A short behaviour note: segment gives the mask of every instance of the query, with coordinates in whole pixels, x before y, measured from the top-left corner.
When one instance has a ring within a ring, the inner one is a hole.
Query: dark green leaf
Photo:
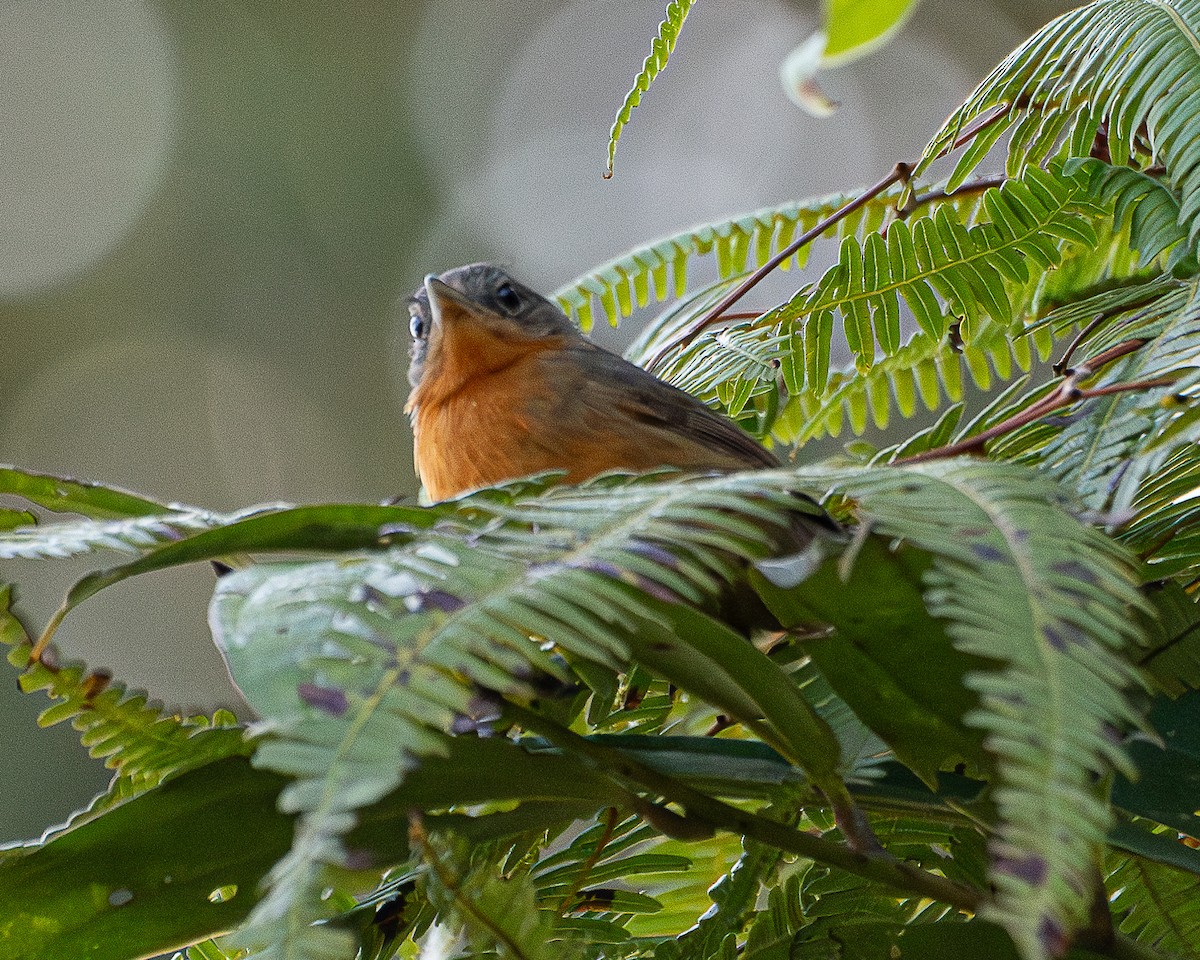
[[[937,771],[961,761],[987,768],[980,732],[965,725],[962,718],[977,705],[977,697],[961,682],[964,676],[985,666],[986,660],[956,651],[941,624],[926,612],[920,581],[929,564],[928,558],[912,548],[889,549],[879,538],[869,537],[851,549],[852,566],[844,579],[842,556],[826,560],[798,586],[772,584],[783,574],[777,561],[761,566],[754,585],[783,626],[832,624],[832,634],[804,642],[806,649],[839,696],[928,783],[935,784]]]
[[[81,481],[70,478],[25,470],[9,466],[0,466],[0,494],[13,494],[52,511],[75,513],[98,519],[135,517],[169,512],[170,506],[118,488],[91,481]]]
[[[0,956],[5,960],[51,957],[119,960],[155,954],[202,939],[242,921],[259,895],[259,881],[287,850],[292,840],[292,818],[276,811],[275,800],[285,781],[277,775],[253,769],[244,757],[226,759],[182,775],[151,791],[82,822],[40,846],[7,850],[0,857]],[[224,900],[209,899],[217,890],[225,890]]]

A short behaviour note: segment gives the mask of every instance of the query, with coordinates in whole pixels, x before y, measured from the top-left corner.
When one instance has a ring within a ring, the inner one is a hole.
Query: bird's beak
[[[432,323],[436,326],[440,326],[447,320],[453,321],[456,315],[466,314],[473,315],[478,313],[478,309],[474,303],[460,291],[443,281],[436,274],[428,274],[424,280],[424,285],[429,297]]]

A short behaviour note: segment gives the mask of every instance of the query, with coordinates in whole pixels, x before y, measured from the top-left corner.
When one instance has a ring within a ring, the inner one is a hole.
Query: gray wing
[[[580,345],[571,349],[572,359],[587,375],[587,403],[625,416],[651,427],[656,427],[695,442],[698,450],[705,449],[733,461],[742,468],[780,466],[778,458],[726,417],[712,410],[702,402],[611,352],[586,341],[581,341]]]

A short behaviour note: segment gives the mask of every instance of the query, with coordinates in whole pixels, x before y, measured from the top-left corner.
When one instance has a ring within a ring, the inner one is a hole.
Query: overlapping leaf
[[[18,682],[24,692],[44,691],[55,703],[42,713],[38,722],[45,726],[70,721],[93,757],[102,758],[119,774],[113,790],[115,796],[150,788],[164,778],[228,755],[248,754],[252,748],[232,715],[222,710],[213,716],[182,717],[168,713],[161,704],[150,700],[145,693],[128,691],[124,685],[103,674],[92,674],[81,663],[32,662],[32,643],[9,608],[13,588],[0,584],[0,643],[7,647],[7,660],[21,671]]]
[[[1200,97],[1200,5],[1194,0],[1097,0],[1052,20],[1005,59],[931,140],[918,167],[918,173],[950,148],[964,129],[978,121],[989,119],[985,147],[1010,129],[1009,172],[1040,164],[1065,141],[1069,155],[1086,157],[1093,149],[1096,132],[1103,131],[1103,143],[1115,166],[1163,164],[1166,180],[1179,197],[1179,221],[1194,244],[1200,228],[1200,129],[1194,121]],[[966,177],[983,156],[982,149],[965,154],[950,182]]]
[[[694,0],[671,0],[667,6],[665,19],[660,23],[657,36],[652,40],[652,49],[619,110],[610,133],[606,177],[612,177],[616,149],[623,129],[630,119],[633,111],[639,104],[642,96],[666,65]]]
[[[829,796],[840,796],[837,740],[784,674],[745,640],[679,601],[705,602],[732,576],[740,555],[763,553],[800,503],[787,492],[784,476],[776,474],[772,485],[752,475],[668,486],[595,484],[508,503],[483,498],[472,509],[491,520],[487,527],[435,526],[404,547],[314,564],[258,566],[221,579],[212,618],[239,686],[276,735],[256,753],[256,762],[297,778],[282,797],[286,808],[303,813],[299,845],[276,875],[278,893],[257,909],[250,937],[303,949],[324,865],[342,858],[338,838],[350,825],[350,813],[395,788],[416,758],[444,753],[447,734],[495,709],[496,698],[529,698],[548,682],[570,677],[545,643],[568,657],[613,670],[635,659],[741,721],[803,768]],[[313,942],[314,957],[334,947]]]
[[[999,774],[995,795],[999,816],[990,875],[998,896],[988,913],[1006,927],[1027,957],[1052,955],[1087,918],[1090,873],[1111,822],[1107,799],[1095,786],[1094,771],[1114,768],[1130,772],[1130,760],[1110,738],[1109,729],[1139,722],[1123,691],[1138,681],[1126,654],[1143,640],[1131,612],[1143,605],[1129,561],[1113,544],[1054,507],[1054,491],[1021,471],[995,464],[949,462],[918,468],[884,468],[832,477],[834,488],[858,501],[862,517],[882,533],[904,539],[933,554],[934,564],[924,583],[929,612],[944,621],[958,651],[998,663],[996,669],[974,671],[963,681],[980,696],[979,707],[963,719],[986,732],[985,745],[997,762]]]

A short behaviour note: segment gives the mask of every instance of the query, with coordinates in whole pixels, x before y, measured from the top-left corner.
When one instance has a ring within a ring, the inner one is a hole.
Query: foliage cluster
[[[394,955],[767,960],[814,957],[1200,957],[1200,614],[1192,597],[1200,576],[1200,269],[1200,0],[1095,0],[1043,27],[990,74],[917,158],[865,193],[781,205],[651,243],[588,273],[556,295],[585,327],[598,310],[615,323],[652,298],[675,300],[637,339],[630,356],[714,404],[780,450],[932,412],[932,423],[883,448],[857,438],[830,462],[716,477],[608,476],[572,488],[534,477],[433,506],[275,505],[226,516],[15,468],[0,470],[0,490],[26,502],[0,513],[0,556],[57,558],[117,550],[133,556],[81,579],[35,643],[3,600],[0,633],[24,688],[53,698],[43,722],[71,721],[116,773],[111,790],[57,833],[0,854],[0,957],[137,957],[186,946],[189,958],[385,959]],[[214,635],[258,720],[179,717],[53,653],[52,632],[77,604],[129,576],[210,559],[236,568],[219,580],[210,615]],[[731,315],[731,304],[774,264],[801,270],[794,295],[763,310]],[[670,53],[691,3],[673,3],[612,140]],[[837,264],[817,277],[802,272],[815,237],[838,243]],[[688,262],[712,253],[721,279],[706,288],[688,284]],[[747,608],[773,615],[781,629],[747,640]],[[36,525],[26,506],[81,517]],[[1001,154],[1004,174],[979,177],[977,167]]]

